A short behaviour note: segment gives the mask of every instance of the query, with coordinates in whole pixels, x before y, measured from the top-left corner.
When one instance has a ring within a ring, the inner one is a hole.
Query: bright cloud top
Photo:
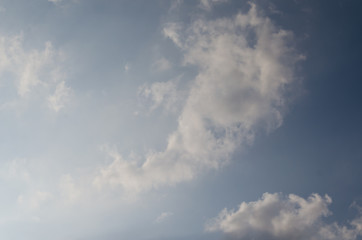
[[[360,217],[351,221],[349,226],[340,225],[336,223],[329,224],[324,222],[324,218],[331,214],[327,206],[332,202],[331,198],[327,195],[323,197],[317,194],[313,194],[307,199],[291,194],[286,198],[280,194],[276,193],[273,194],[265,193],[262,198],[254,202],[242,202],[237,210],[230,210],[224,209],[216,218],[209,221],[206,227],[206,231],[221,231],[236,239],[275,240],[287,240],[291,239],[298,240],[355,240],[358,236],[362,234],[362,218]]]
[[[185,103],[179,116],[177,129],[169,136],[166,149],[160,152],[152,151],[146,155],[143,163],[125,159],[116,151],[107,151],[114,158],[114,162],[101,169],[94,182],[99,187],[107,185],[123,187],[127,191],[136,192],[192,179],[199,173],[208,169],[216,169],[226,163],[237,147],[249,145],[253,140],[255,133],[260,130],[270,131],[282,125],[283,111],[287,103],[286,94],[286,87],[294,82],[294,65],[300,58],[291,46],[292,34],[276,26],[267,18],[259,15],[255,5],[251,5],[250,10],[245,14],[240,13],[231,18],[224,18],[211,21],[205,20],[197,20],[187,28],[175,23],[167,24],[163,32],[166,37],[171,39],[183,52],[185,64],[197,66],[199,71],[190,88]],[[162,100],[173,99],[173,96],[159,97],[161,89],[172,87],[166,84],[159,84],[149,88],[147,94],[151,96],[156,106],[164,105],[171,108],[168,104],[162,104]],[[172,94],[175,90],[168,93]]]

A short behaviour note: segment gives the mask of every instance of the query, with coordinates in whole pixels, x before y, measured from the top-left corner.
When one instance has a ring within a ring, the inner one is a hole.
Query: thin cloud
[[[127,74],[131,68],[130,64],[128,63],[126,63],[124,67],[124,70]]]
[[[170,69],[172,65],[171,65],[170,61],[169,61],[165,58],[163,57],[159,59],[153,64],[153,66],[157,72],[162,72],[166,71]]]
[[[170,217],[174,214],[171,212],[164,212],[160,214],[155,220],[156,223],[160,223],[164,221],[165,221],[165,219]]]
[[[50,108],[56,112],[60,111],[61,109],[65,107],[65,105],[69,102],[72,91],[70,87],[66,86],[64,81],[63,81],[59,83],[58,83],[55,90],[54,94],[48,97],[48,104]]]
[[[220,3],[226,2],[229,0],[200,0],[200,4],[201,8],[206,9],[204,10],[210,11],[214,5]]]
[[[14,101],[27,98],[27,102],[32,97],[41,98],[45,101],[49,100],[50,107],[58,112],[60,108],[64,107],[64,98],[70,91],[70,87],[65,87],[64,76],[60,68],[63,57],[62,52],[55,50],[50,42],[46,42],[43,50],[35,49],[26,50],[23,46],[23,35],[18,35],[14,36],[0,36],[0,76],[4,74],[9,74],[13,76],[13,86],[16,88],[18,97],[17,99],[6,99],[8,105],[15,105]],[[51,89],[53,89],[56,88],[56,92],[51,96]]]

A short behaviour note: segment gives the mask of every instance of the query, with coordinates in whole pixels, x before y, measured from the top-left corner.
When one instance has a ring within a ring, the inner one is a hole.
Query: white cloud
[[[153,66],[157,72],[163,72],[169,70],[171,67],[171,63],[165,58],[163,57],[159,59],[153,64]]]
[[[60,194],[62,197],[64,202],[70,204],[74,203],[82,196],[82,192],[76,185],[73,178],[68,174],[67,175],[63,175],[60,180],[59,186]]]
[[[349,226],[340,225],[336,223],[326,223],[324,218],[331,214],[327,206],[332,202],[331,198],[327,195],[323,197],[317,194],[312,194],[307,200],[291,193],[288,197],[284,197],[280,194],[276,193],[272,194],[266,192],[257,202],[242,202],[237,210],[230,210],[224,209],[216,218],[209,220],[206,226],[206,231],[221,231],[229,235],[232,239],[279,240],[355,240],[357,236],[362,234],[362,217],[358,217],[350,222]]]
[[[29,182],[31,178],[30,174],[28,170],[28,163],[27,159],[15,159],[11,161],[5,164],[6,165],[2,168],[1,175],[3,177],[6,179],[14,180],[18,180],[26,182]]]
[[[282,29],[277,28],[269,19],[258,15],[256,5],[251,5],[250,11],[245,14],[240,13],[229,19],[225,18],[212,21],[202,20],[195,21],[191,26],[183,31],[177,24],[167,24],[164,30],[165,36],[170,38],[183,51],[185,64],[190,64],[198,67],[199,71],[191,86],[189,91],[185,98],[185,103],[178,118],[178,127],[168,138],[166,150],[159,152],[151,152],[146,155],[143,163],[124,159],[116,150],[107,153],[115,159],[112,163],[100,169],[99,173],[94,182],[98,186],[110,185],[123,187],[126,191],[140,191],[165,185],[172,185],[176,183],[193,179],[198,174],[208,169],[217,169],[228,161],[235,150],[240,147],[245,147],[252,143],[256,132],[261,130],[270,131],[280,126],[283,119],[283,110],[287,104],[286,93],[286,87],[293,83],[294,79],[293,72],[295,63],[300,59],[291,46],[292,40],[292,34]],[[157,104],[164,101],[164,89],[173,88],[171,83],[156,83],[147,92]]]
[[[139,96],[146,98],[147,102],[151,102],[150,110],[152,111],[162,106],[166,110],[172,112],[177,112],[180,108],[183,96],[182,92],[177,89],[177,85],[178,79],[174,79],[176,80],[172,80],[165,82],[155,82],[150,86],[144,85],[139,88]]]
[[[0,37],[0,76],[4,74],[10,74],[13,80],[13,84],[20,99],[25,98],[29,99],[33,92],[37,92],[32,95],[46,99],[48,98],[50,90],[56,87],[57,88],[55,96],[50,97],[52,108],[57,111],[63,106],[63,101],[60,97],[64,97],[65,92],[67,92],[71,89],[65,87],[64,83],[58,81],[63,81],[64,75],[61,71],[60,67],[63,56],[60,51],[55,51],[51,43],[46,41],[44,50],[32,49],[29,50],[23,47],[23,35],[18,35],[16,36],[4,36]],[[11,98],[9,102],[14,101],[15,100]]]
[[[50,108],[56,112],[65,107],[65,105],[69,102],[69,98],[72,92],[71,88],[70,88],[66,86],[64,81],[63,81],[59,83],[58,83],[55,90],[54,94],[48,97],[48,104]]]
[[[211,10],[213,5],[219,3],[227,2],[229,0],[200,0],[201,7],[204,9],[209,11],[210,10]]]
[[[179,33],[182,29],[182,26],[178,23],[169,23],[164,27],[163,32],[164,36],[170,39],[179,47],[183,46],[182,45]]]
[[[48,0],[48,1],[53,3],[56,4],[62,2],[62,0]]]
[[[54,197],[51,193],[44,191],[34,191],[36,192],[31,192],[30,194],[25,196],[23,195],[19,195],[17,200],[18,204],[32,210],[36,209],[45,204],[49,202]]]
[[[81,0],[49,0],[47,1],[57,5],[63,5],[69,3],[76,3],[80,1]]]
[[[160,223],[162,222],[167,218],[171,217],[173,214],[172,212],[164,212],[160,214],[155,220],[156,223]]]

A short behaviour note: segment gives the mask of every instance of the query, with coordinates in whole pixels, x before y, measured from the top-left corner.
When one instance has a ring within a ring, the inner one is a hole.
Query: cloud
[[[62,2],[62,0],[48,0],[48,1],[53,3],[56,4]]]
[[[163,28],[163,32],[164,36],[172,40],[178,47],[182,47],[182,44],[179,33],[182,29],[182,28],[181,24],[177,23],[167,23],[165,27]]]
[[[60,180],[59,185],[60,195],[64,198],[62,199],[65,203],[70,204],[75,203],[82,195],[83,194],[82,192],[76,185],[73,178],[68,174],[64,175],[63,175]]]
[[[127,74],[128,72],[129,71],[131,67],[129,63],[126,63],[124,67],[124,70]]]
[[[174,214],[171,212],[164,212],[160,214],[155,220],[156,223],[160,223],[162,222],[167,218],[168,218]]]
[[[211,10],[213,5],[220,3],[226,2],[229,0],[200,0],[201,7],[206,10],[210,11]]]
[[[19,205],[24,206],[29,209],[32,210],[36,209],[52,200],[54,196],[50,193],[45,191],[34,191],[36,192],[31,192],[30,194],[26,196],[22,195],[19,195],[17,201]]]
[[[28,99],[32,96],[45,98],[45,99],[49,98],[51,103],[50,105],[53,110],[57,111],[64,106],[64,95],[71,90],[65,87],[63,77],[64,79],[64,74],[60,68],[61,62],[63,58],[63,54],[59,51],[55,50],[50,42],[46,42],[44,50],[32,49],[27,49],[23,47],[23,35],[18,35],[14,36],[0,36],[0,76],[9,74],[18,95],[18,99]],[[57,88],[55,95],[49,97],[50,93],[53,88]],[[7,99],[10,102],[15,100],[13,99]]]
[[[323,197],[317,194],[313,194],[307,199],[291,194],[285,197],[281,194],[276,193],[272,194],[268,193],[264,193],[261,199],[254,202],[242,202],[237,210],[230,210],[224,209],[216,218],[209,220],[206,226],[206,231],[221,231],[229,236],[233,239],[278,240],[355,240],[357,236],[362,234],[362,217],[358,217],[350,222],[349,226],[340,225],[336,223],[326,223],[324,218],[332,214],[327,207],[332,201],[328,194]]]
[[[55,90],[54,94],[48,97],[48,104],[50,108],[56,112],[65,107],[66,103],[70,102],[69,101],[69,98],[72,92],[71,88],[70,88],[66,86],[64,81],[58,83]]]
[[[227,163],[235,150],[250,145],[258,131],[271,131],[282,124],[284,110],[288,103],[286,96],[288,87],[294,83],[294,67],[300,57],[292,47],[293,38],[291,33],[275,26],[270,19],[259,15],[255,5],[251,5],[250,10],[245,14],[240,13],[231,18],[224,18],[211,21],[207,20],[197,20],[184,30],[177,24],[167,24],[163,32],[169,38],[180,48],[184,55],[184,63],[198,67],[198,74],[191,83],[189,91],[185,96],[184,105],[178,118],[178,127],[168,138],[166,147],[164,151],[150,151],[144,158],[144,162],[134,161],[125,159],[116,150],[106,151],[109,156],[113,157],[114,161],[110,164],[101,168],[94,182],[98,187],[107,186],[120,186],[127,191],[136,192],[193,179],[202,172],[209,169],[217,169]],[[171,83],[157,83],[148,90],[148,94],[157,102],[162,102],[165,95],[164,89],[173,88]]]
[[[48,2],[50,2],[54,4],[59,6],[60,5],[64,5],[68,3],[76,3],[80,1],[81,0],[48,0]]]
[[[26,182],[30,182],[31,177],[29,172],[28,169],[28,163],[27,159],[15,159],[11,161],[10,161],[2,166],[2,170],[0,176],[5,179],[12,180],[18,180]]]
[[[180,106],[183,99],[184,95],[182,91],[178,90],[177,85],[179,78],[164,82],[156,82],[150,85],[144,85],[139,88],[139,96],[144,97],[148,106],[151,101],[150,111],[152,111],[160,107],[162,107],[167,111],[175,113],[180,109]]]
[[[159,59],[153,64],[153,66],[157,72],[163,72],[169,70],[171,67],[171,63],[165,58],[163,57]]]

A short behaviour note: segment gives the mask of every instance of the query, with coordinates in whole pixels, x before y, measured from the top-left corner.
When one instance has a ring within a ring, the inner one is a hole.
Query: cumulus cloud
[[[62,53],[55,50],[50,42],[46,42],[44,50],[32,49],[29,50],[23,47],[23,35],[17,35],[15,36],[4,36],[0,37],[0,76],[9,73],[13,80],[14,86],[16,88],[18,96],[21,98],[29,97],[35,89],[39,90],[36,94],[37,96],[42,95],[46,98],[50,95],[49,92],[55,85],[57,89],[55,95],[56,96],[50,96],[51,108],[57,111],[64,105],[63,98],[70,89],[65,87],[64,83],[60,82],[63,76],[59,68],[60,62],[62,58]]]
[[[265,193],[262,198],[254,202],[245,202],[241,203],[238,209],[229,211],[225,208],[216,218],[209,220],[206,226],[206,231],[221,231],[228,235],[233,239],[278,240],[354,240],[362,233],[362,217],[358,217],[350,222],[349,226],[341,225],[334,223],[326,223],[325,218],[331,214],[327,206],[332,202],[331,198],[327,195],[323,197],[317,194],[313,194],[307,199],[291,194],[286,197],[278,193],[271,194]]]
[[[197,20],[184,30],[177,24],[167,24],[163,32],[169,38],[180,48],[184,55],[184,63],[198,67],[198,74],[191,84],[190,89],[185,98],[185,103],[178,118],[178,127],[168,138],[166,150],[158,152],[152,151],[145,156],[145,161],[141,163],[125,159],[116,150],[107,153],[115,159],[112,163],[100,169],[99,173],[94,182],[98,186],[110,185],[115,186],[120,186],[129,191],[139,191],[193,179],[198,174],[208,169],[216,169],[225,164],[236,149],[250,145],[254,139],[255,133],[261,130],[270,131],[278,127],[282,124],[284,109],[288,102],[286,98],[286,88],[294,82],[294,65],[301,58],[292,47],[292,34],[274,25],[271,20],[258,14],[256,6],[252,4],[250,10],[245,14],[240,13],[231,18],[224,18],[211,21],[207,20]],[[162,102],[165,95],[163,90],[173,87],[171,83],[156,84],[147,91],[156,102]]]

